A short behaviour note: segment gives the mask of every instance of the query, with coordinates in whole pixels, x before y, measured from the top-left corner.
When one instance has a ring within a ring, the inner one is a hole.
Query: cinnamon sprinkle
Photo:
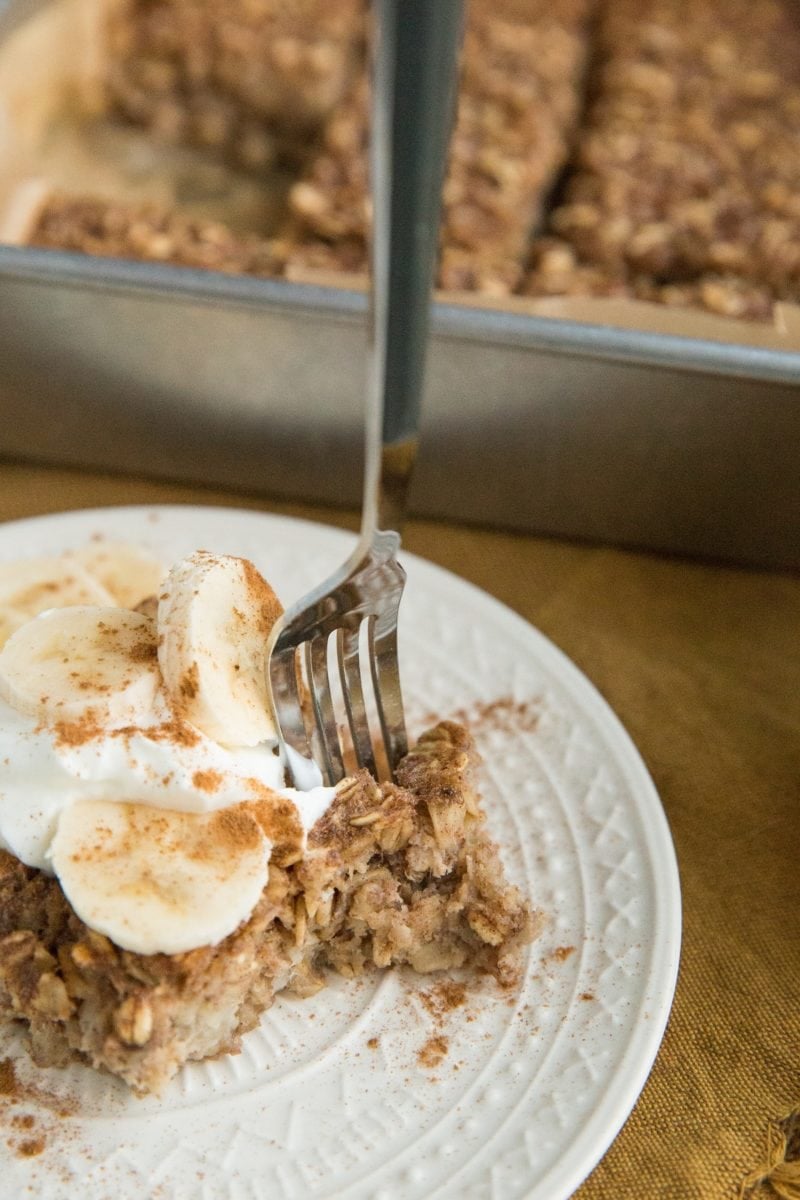
[[[13,1062],[10,1058],[0,1060],[0,1094],[7,1096],[17,1096],[19,1093],[19,1089]]]
[[[534,732],[540,723],[541,703],[537,697],[518,701],[511,696],[505,696],[489,701],[479,701],[469,708],[459,709],[452,713],[449,719],[472,730],[503,732]],[[427,728],[441,719],[439,714],[429,713],[422,719],[421,724]]]
[[[6,1145],[18,1157],[29,1158],[39,1156],[47,1149],[47,1139],[57,1131],[52,1118],[66,1119],[74,1115],[75,1105],[65,1098],[54,1095],[35,1085],[25,1085],[18,1079],[14,1063],[10,1058],[0,1060],[0,1115],[6,1123],[5,1129],[19,1136],[7,1138]],[[18,1105],[35,1106],[37,1113],[15,1111]]]
[[[223,782],[223,777],[220,772],[212,769],[195,771],[192,777],[192,782],[195,788],[203,792],[212,793],[219,790]]]
[[[17,1153],[23,1157],[31,1157],[40,1155],[46,1147],[46,1143],[44,1137],[40,1137],[33,1139],[24,1141],[17,1147]]]
[[[449,1048],[449,1040],[443,1036],[437,1035],[427,1039],[417,1054],[417,1060],[420,1066],[427,1068],[434,1068],[439,1065],[447,1055]]]
[[[75,1104],[69,1099],[53,1094],[38,1086],[23,1083],[18,1079],[13,1061],[8,1058],[0,1060],[0,1096],[4,1101],[12,1103],[29,1103],[48,1110],[59,1118],[67,1118],[75,1115]],[[35,1119],[26,1115],[15,1119],[21,1128],[31,1128]]]
[[[132,726],[126,726],[109,732],[109,736],[118,737],[126,739],[138,735],[156,742],[169,742],[173,744],[190,748],[197,745],[201,739],[200,732],[188,723],[177,717],[172,720],[156,725],[144,727]]]
[[[283,607],[272,589],[250,560],[243,558],[239,558],[247,591],[254,603],[258,606],[259,616],[258,630],[265,638],[270,632],[277,619],[282,615]]]
[[[215,861],[221,857],[228,862],[231,855],[244,853],[257,849],[262,842],[262,834],[258,824],[246,809],[245,805],[238,805],[233,807],[221,809],[210,815],[208,826],[209,838],[200,840],[192,856],[202,861]]]
[[[257,798],[242,805],[255,819],[265,835],[273,845],[273,856],[277,866],[287,865],[287,858],[294,858],[301,849],[303,842],[303,829],[296,806],[290,799],[275,792],[255,778],[248,778],[244,781],[247,790]]]
[[[182,699],[187,700],[195,699],[199,691],[199,670],[198,665],[195,661],[182,676],[179,685],[179,693]]]
[[[467,989],[465,984],[449,979],[443,979],[428,991],[420,991],[419,996],[420,1001],[429,1013],[440,1023],[447,1014],[465,1005],[467,998]]]
[[[151,640],[143,640],[131,646],[128,655],[132,662],[146,662],[155,660],[157,657],[157,646],[155,642]]]
[[[53,729],[56,745],[75,747],[81,746],[101,736],[105,732],[98,720],[96,712],[90,709],[85,712],[82,716],[72,721],[58,721],[54,723]]]

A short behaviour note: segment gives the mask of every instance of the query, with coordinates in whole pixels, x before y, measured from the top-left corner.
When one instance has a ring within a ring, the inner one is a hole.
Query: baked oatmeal
[[[290,191],[286,221],[272,241],[236,234],[223,223],[194,221],[169,208],[97,197],[48,196],[28,240],[30,244],[253,274],[308,276],[309,271],[365,272],[369,226],[367,24],[362,4],[286,6],[266,0],[253,8],[237,0],[128,0],[113,8],[109,25],[107,94],[110,110],[164,138],[191,143],[267,176],[277,159],[290,159],[301,174]],[[440,286],[505,295],[520,284],[526,249],[567,157],[581,107],[591,0],[557,0],[556,5],[516,0],[475,0],[468,6],[457,114],[443,196]]]
[[[771,318],[776,301],[800,301],[800,160],[795,133],[800,106],[800,20],[793,0],[732,0],[716,8],[701,0],[472,0],[468,7],[458,111],[444,192],[439,285],[451,291],[497,295],[626,297],[754,320]],[[192,143],[206,167],[245,166],[248,184],[276,193],[268,223],[237,222],[186,216],[181,198],[153,205],[107,196],[49,195],[22,242],[252,275],[334,282],[366,275],[368,226],[368,5],[356,0],[330,6],[314,0],[291,5],[268,0],[114,0],[107,23],[105,96],[109,114],[166,141]]]
[[[546,202],[566,159],[579,115],[587,50],[588,0],[559,0],[550,4],[510,0],[474,0],[469,6],[463,47],[457,112],[443,194],[439,283],[443,288],[506,294],[519,283],[526,245],[541,219]],[[284,238],[277,239],[275,248],[290,273],[299,269],[366,271],[369,215],[368,160],[368,84],[360,74],[346,98],[334,109],[322,135],[322,148],[288,196],[293,220]]]
[[[106,92],[112,111],[170,141],[188,142],[207,148],[246,168],[263,171],[281,155],[302,156],[308,139],[340,99],[355,72],[363,65],[365,0],[296,0],[291,5],[279,0],[118,0],[109,11]]]
[[[31,246],[78,251],[92,255],[158,262],[235,274],[273,276],[279,268],[268,241],[253,235],[237,234],[222,222],[189,217],[170,207],[151,203],[128,203],[96,197],[69,196],[55,192],[45,197],[32,219],[26,242]]]
[[[266,635],[281,609],[274,594],[250,562],[198,552],[176,565],[159,585],[157,603],[127,587],[124,608],[113,553],[98,561],[96,548],[77,560],[102,593],[74,604],[74,586],[51,589],[52,608],[35,599],[0,650],[0,1013],[27,1026],[32,1056],[39,1065],[58,1066],[75,1059],[116,1074],[138,1092],[159,1091],[186,1061],[237,1051],[242,1036],[284,990],[305,997],[323,987],[328,970],[350,977],[404,963],[420,973],[467,967],[511,986],[537,922],[527,901],[507,882],[475,788],[476,749],[464,727],[445,721],[426,732],[398,767],[395,783],[378,783],[361,769],[334,788],[288,789],[271,737],[264,676]],[[65,561],[41,559],[34,572],[42,583],[49,568],[61,580]]]
[[[532,294],[626,292],[639,298],[673,304],[694,304],[724,315],[756,318],[769,316],[774,301],[800,299],[800,157],[796,140],[800,109],[800,20],[792,0],[728,0],[720,6],[701,0],[616,0],[601,7],[593,50],[589,108],[582,125],[563,203],[551,214],[550,228],[557,241],[536,248],[525,290]]]

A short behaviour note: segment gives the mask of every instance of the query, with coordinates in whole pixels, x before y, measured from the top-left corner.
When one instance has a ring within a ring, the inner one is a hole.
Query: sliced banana
[[[113,598],[112,602],[126,608],[134,608],[147,598],[156,594],[165,573],[165,567],[149,552],[133,544],[98,541],[66,553],[65,558],[69,561],[78,563],[103,586]]]
[[[52,866],[71,905],[82,920],[121,947],[140,954],[175,954],[218,943],[249,917],[267,881],[270,845],[254,818],[239,806],[201,815],[155,809],[145,805],[86,800],[63,810],[50,850]]]
[[[158,656],[165,687],[177,712],[207,735],[226,746],[253,746],[276,735],[266,687],[266,651],[269,632],[283,609],[271,588],[249,561],[231,556],[217,556],[201,550],[173,566],[162,587],[158,610]]]
[[[114,598],[94,575],[90,574],[80,562],[67,559],[63,556],[31,558],[0,564],[0,647],[4,644],[12,633],[32,618],[45,610],[72,605],[113,605]]]
[[[0,696],[20,712],[54,720],[71,721],[91,712],[95,718],[127,723],[151,711],[160,682],[156,650],[155,625],[151,618],[122,608],[77,606],[50,610],[27,622],[11,636],[0,653]]]

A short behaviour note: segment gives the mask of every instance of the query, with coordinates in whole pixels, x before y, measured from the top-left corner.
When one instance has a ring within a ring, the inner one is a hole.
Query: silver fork
[[[406,576],[397,559],[408,486],[415,460],[445,157],[454,107],[463,0],[375,0],[376,36],[372,115],[371,162],[373,209],[371,321],[366,402],[366,460],[361,534],[354,553],[335,574],[289,609],[271,634],[267,676],[284,759],[296,783],[303,785],[304,763],[313,758],[329,785],[347,773],[328,664],[328,643],[335,634],[339,682],[355,760],[375,775],[393,772],[408,746],[398,664],[397,619]],[[365,623],[369,669],[379,730],[371,731],[362,673],[361,632]],[[311,705],[304,705],[298,658],[302,659]]]

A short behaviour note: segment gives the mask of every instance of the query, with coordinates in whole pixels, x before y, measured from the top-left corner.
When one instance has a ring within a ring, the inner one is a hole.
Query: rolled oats
[[[70,197],[54,194],[43,206],[30,239],[32,245],[82,251],[89,254],[154,261],[167,261],[181,265],[238,274],[265,275],[274,274],[274,259],[268,243],[254,236],[239,236],[220,223],[187,217],[173,210],[154,204],[128,204],[92,198]]]
[[[106,82],[108,101],[115,114],[151,128],[162,138],[214,147],[238,165],[261,171],[301,132],[313,131],[341,96],[362,56],[364,0],[296,0],[291,4],[273,0],[125,0],[111,11],[108,28],[111,65]]]
[[[540,222],[550,190],[567,159],[569,142],[578,119],[587,49],[586,31],[590,0],[534,0],[524,5],[511,0],[471,0],[465,34],[458,108],[443,196],[442,256],[438,283],[448,289],[484,291],[502,297],[520,283],[524,254],[532,230]],[[289,195],[293,226],[275,251],[288,268],[366,270],[369,219],[367,205],[368,86],[362,75],[332,115],[322,135],[322,149]]]
[[[551,227],[575,258],[575,270],[549,268],[553,243],[543,251],[535,244],[524,289],[530,295],[606,294],[606,289],[669,304],[693,304],[727,316],[767,318],[775,300],[800,300],[800,155],[797,138],[800,103],[800,21],[791,0],[727,0],[723,6],[700,0],[609,0],[600,9],[590,87],[592,99],[579,135],[563,202],[551,216]]]

